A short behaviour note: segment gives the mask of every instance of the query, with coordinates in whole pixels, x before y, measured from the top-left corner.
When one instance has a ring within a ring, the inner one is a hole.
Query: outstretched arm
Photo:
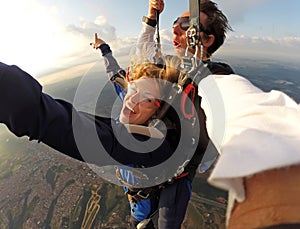
[[[172,152],[170,146],[166,141],[158,148],[153,151],[149,150],[147,152],[147,147],[153,148],[152,142],[161,140],[154,140],[147,143],[148,136],[136,136],[142,140],[140,146],[136,146],[136,141],[123,125],[117,124],[109,118],[97,117],[93,115],[77,111],[69,102],[54,99],[50,96],[42,92],[42,86],[31,76],[17,66],[10,66],[0,62],[0,122],[6,125],[12,133],[18,136],[27,136],[32,140],[37,140],[42,142],[54,149],[73,158],[98,165],[114,165],[115,163],[112,158],[123,164],[130,164],[134,163],[152,166],[158,164],[168,158]],[[119,143],[119,140],[128,145],[126,147]],[[146,149],[146,153],[135,153]]]
[[[72,106],[66,102],[52,99],[49,95],[42,93],[42,86],[33,78],[27,73],[16,66],[10,66],[0,63],[0,122],[5,124],[13,133],[19,137],[24,135],[29,136],[30,140],[37,140],[42,141],[49,145],[55,149],[62,151],[74,158],[81,160],[82,159],[76,147],[72,131],[70,131],[72,126]]]

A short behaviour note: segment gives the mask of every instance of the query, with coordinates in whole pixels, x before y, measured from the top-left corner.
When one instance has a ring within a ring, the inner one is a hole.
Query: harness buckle
[[[198,45],[199,41],[197,32],[197,28],[193,26],[194,27],[190,27],[186,32],[187,43],[190,48],[194,48]]]
[[[184,69],[189,69],[187,70],[194,69],[195,65],[195,58],[188,57],[187,55],[182,58],[183,64]]]
[[[186,160],[183,164],[179,166],[175,174],[174,173],[174,177],[178,177],[179,176],[183,173],[186,166],[189,162],[191,160]]]
[[[147,199],[149,197],[150,193],[143,193],[143,190],[139,190],[136,195],[137,195],[142,198],[145,199]]]

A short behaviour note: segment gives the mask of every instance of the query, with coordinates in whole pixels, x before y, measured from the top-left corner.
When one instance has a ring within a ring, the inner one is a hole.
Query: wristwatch
[[[151,19],[145,16],[143,16],[142,21],[148,25],[154,27],[157,25],[157,21],[155,19]]]

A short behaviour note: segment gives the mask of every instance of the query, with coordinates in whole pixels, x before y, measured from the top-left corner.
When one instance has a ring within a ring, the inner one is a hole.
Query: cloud
[[[299,61],[300,57],[300,37],[287,37],[279,38],[269,37],[265,37],[249,36],[241,35],[239,36],[229,36],[224,45],[221,49],[219,53],[230,55],[237,55],[245,57],[250,56],[248,57],[253,57],[257,56],[258,57],[263,58],[292,61]]]
[[[68,25],[67,28],[68,33],[74,34],[75,36],[84,37],[91,40],[88,41],[92,42],[94,38],[94,33],[97,33],[98,37],[102,39],[108,43],[113,51],[114,55],[121,56],[128,56],[133,50],[135,46],[137,39],[128,37],[117,37],[115,27],[109,24],[108,20],[103,16],[97,16],[93,22],[90,22],[82,17],[78,25]],[[90,60],[94,59],[95,61],[95,56],[91,55],[90,49],[88,52],[89,54],[86,55],[85,60],[90,59]],[[87,53],[82,50],[81,52]],[[100,51],[95,51],[98,52]]]
[[[33,71],[45,63],[49,63],[54,55],[54,51],[57,47],[52,48],[50,43],[58,39],[61,27],[57,26],[60,22],[57,16],[57,9],[54,7],[47,8],[42,6],[38,1],[33,0],[29,1],[8,1],[1,5],[0,14],[1,39],[0,46],[0,56],[1,60],[10,63],[18,64],[25,67],[30,71]]]
[[[173,35],[171,31],[166,29],[164,29],[160,31],[160,35],[161,39],[162,39],[164,40],[172,43],[173,37]]]
[[[89,44],[93,41],[95,31],[103,39],[110,42],[119,49],[132,41],[129,39],[122,39],[125,43],[117,39],[115,26],[110,25],[104,16],[100,15],[91,22],[83,18],[79,18],[77,22],[69,25],[65,23],[62,9],[53,5],[49,6],[43,5],[39,0],[25,0],[23,1],[13,0],[8,2],[0,8],[0,25],[1,29],[0,56],[0,60],[8,64],[15,64],[26,70],[29,73],[37,77],[46,74],[74,65],[79,64],[94,60],[99,57],[98,51],[93,53]]]
[[[116,40],[116,31],[115,27],[109,24],[104,16],[97,16],[94,22],[90,22],[87,20],[83,18],[80,19],[79,25],[75,25],[75,24],[67,26],[67,30],[72,33],[77,33],[87,37],[89,37],[95,33],[96,31],[100,38],[106,41]]]
[[[53,5],[49,7],[36,0],[23,0],[25,1],[12,0],[1,6],[0,13],[1,40],[0,45],[0,60],[9,64],[15,64],[26,70],[29,73],[36,76],[58,69],[62,69],[76,58],[79,58],[86,54],[81,50],[88,50],[89,46],[89,42],[87,37],[72,33],[67,30],[60,13],[59,9]]]
[[[240,22],[244,20],[244,16],[247,11],[251,10],[259,5],[266,4],[264,3],[272,1],[270,0],[253,0],[249,1],[233,0],[225,0],[227,1],[221,0],[219,0],[215,2],[217,2],[220,9],[225,13],[229,20],[231,24],[239,23]]]

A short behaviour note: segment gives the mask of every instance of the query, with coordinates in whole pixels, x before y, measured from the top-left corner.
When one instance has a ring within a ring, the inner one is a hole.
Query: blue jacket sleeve
[[[119,84],[115,82],[114,77],[120,70],[123,70],[119,65],[117,61],[114,57],[110,48],[108,44],[103,44],[99,47],[101,52],[104,59],[104,66],[105,66],[108,77],[110,79],[114,86],[116,94],[119,96],[122,102],[126,94],[126,90],[119,85]]]
[[[90,163],[101,165],[109,165],[116,164],[116,161],[123,164],[141,164],[147,166],[153,166],[158,164],[167,159],[172,153],[171,147],[165,139],[159,146],[154,149],[147,152],[147,148],[152,149],[152,144],[158,144],[158,140],[148,141],[147,137],[139,135],[133,137],[122,124],[118,123],[109,118],[100,117],[75,110],[71,104],[62,100],[57,100],[42,92],[42,86],[31,76],[16,66],[9,66],[0,62],[0,122],[5,124],[11,132],[18,136],[28,136],[32,140],[37,140],[43,142],[54,149],[73,158]],[[139,147],[137,142],[141,142]]]

